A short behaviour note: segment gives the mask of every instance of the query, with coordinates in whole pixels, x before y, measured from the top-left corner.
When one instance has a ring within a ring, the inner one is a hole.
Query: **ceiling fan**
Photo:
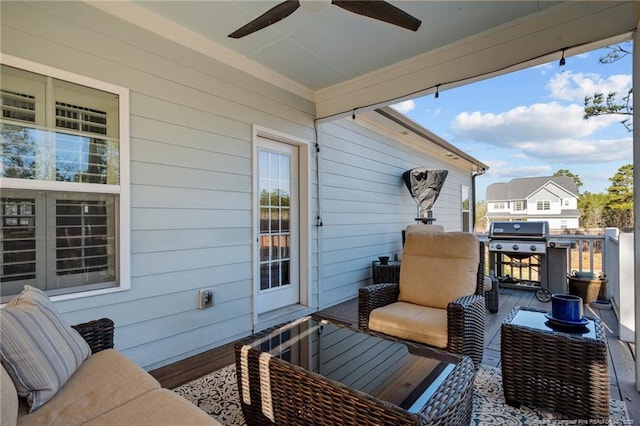
[[[358,14],[405,28],[413,31],[417,31],[421,24],[420,20],[385,1],[379,0],[286,0],[272,8],[257,18],[227,36],[227,37],[238,39],[253,33],[279,21],[290,15],[301,6],[310,10],[317,11],[321,11],[326,9],[332,4],[350,12]]]

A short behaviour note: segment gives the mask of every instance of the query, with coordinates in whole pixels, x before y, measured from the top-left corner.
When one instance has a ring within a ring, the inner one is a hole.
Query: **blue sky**
[[[559,169],[567,169],[580,177],[584,184],[580,192],[603,193],[610,184],[608,179],[614,175],[619,167],[632,162],[632,136],[620,122],[624,116],[604,116],[583,120],[583,101],[585,96],[598,92],[606,93],[613,91],[623,94],[631,87],[632,59],[630,55],[613,64],[601,64],[598,59],[608,52],[605,48],[591,52],[566,58],[566,65],[560,68],[557,61],[449,90],[441,90],[437,99],[432,95],[401,103],[393,106],[421,125],[489,166],[489,172],[477,179],[477,201],[484,200],[487,186],[495,182],[505,182],[517,177],[549,176]]]

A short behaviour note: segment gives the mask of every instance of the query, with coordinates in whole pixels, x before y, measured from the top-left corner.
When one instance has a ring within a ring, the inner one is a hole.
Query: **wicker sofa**
[[[56,394],[42,406],[28,415],[28,408],[23,399],[19,397],[15,386],[6,369],[2,366],[0,379],[1,391],[1,415],[0,422],[3,426],[20,425],[62,425],[79,424],[102,425],[166,425],[189,424],[216,425],[220,424],[194,405],[171,391],[162,388],[154,378],[118,351],[113,348],[113,322],[107,318],[73,326],[88,343],[92,353],[71,376]]]

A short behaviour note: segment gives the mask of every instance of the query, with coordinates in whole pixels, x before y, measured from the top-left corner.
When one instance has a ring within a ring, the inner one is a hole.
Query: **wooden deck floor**
[[[609,367],[611,382],[611,397],[625,401],[630,418],[634,424],[640,424],[640,393],[635,390],[635,349],[634,345],[619,341],[616,336],[617,320],[612,310],[593,310],[589,307],[587,314],[599,317],[605,325],[610,356]],[[487,313],[485,333],[485,346],[483,364],[500,368],[500,327],[509,312],[516,306],[526,306],[541,309],[551,310],[550,302],[544,303],[537,300],[533,292],[509,289],[500,289],[499,313],[495,314]],[[234,359],[233,345],[230,344],[151,372],[165,388],[172,388],[232,363]],[[322,315],[352,324],[357,324],[357,301],[354,299],[321,311]]]

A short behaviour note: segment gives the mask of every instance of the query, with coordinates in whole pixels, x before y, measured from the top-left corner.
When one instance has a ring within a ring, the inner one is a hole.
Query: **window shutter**
[[[0,93],[2,100],[2,117],[6,119],[35,123],[36,121],[36,100],[35,96],[20,93],[8,90],[2,89]]]
[[[78,131],[102,135],[107,135],[107,112],[61,102],[56,102],[56,127]]]
[[[35,279],[36,269],[36,236],[35,213],[35,199],[1,198],[2,210],[2,222],[1,226],[2,236],[2,252],[1,263],[2,267],[1,282],[3,283],[22,280]]]
[[[109,253],[114,250],[109,250],[108,214],[106,201],[73,200],[57,199],[56,204],[56,276],[104,271],[109,268]]]

